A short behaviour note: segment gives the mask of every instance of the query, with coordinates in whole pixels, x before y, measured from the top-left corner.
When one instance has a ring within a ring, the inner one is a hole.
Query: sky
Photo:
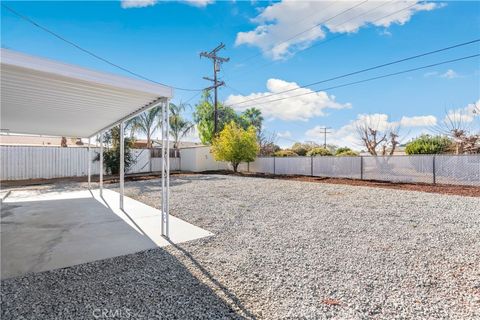
[[[1,1],[6,5],[52,31],[88,50],[119,65],[158,82],[185,89],[200,89],[211,85],[201,77],[212,76],[212,61],[199,57],[200,52],[209,51],[222,42],[226,46],[218,54],[231,59],[222,64],[219,75],[226,85],[219,90],[219,99],[239,112],[251,107],[260,108],[265,119],[265,132],[275,136],[280,147],[288,147],[296,141],[312,141],[323,144],[322,127],[329,127],[328,143],[360,149],[355,128],[360,123],[373,123],[380,128],[399,127],[401,141],[405,142],[422,133],[433,133],[432,128],[441,124],[448,113],[459,113],[474,131],[478,128],[478,118],[472,112],[474,103],[480,104],[480,58],[476,57],[370,81],[344,86],[353,82],[473,55],[480,53],[480,41],[463,46],[331,81],[324,80],[480,38],[480,2],[474,1],[336,1],[171,1],[137,1],[75,2],[69,1],[33,2]],[[106,72],[129,76],[125,72],[88,55],[1,7],[1,41],[2,47]],[[185,116],[190,118],[195,104],[199,98],[198,92],[176,89],[174,102],[187,102],[193,106]],[[198,140],[194,134],[187,140]],[[322,81],[314,86],[302,86]]]

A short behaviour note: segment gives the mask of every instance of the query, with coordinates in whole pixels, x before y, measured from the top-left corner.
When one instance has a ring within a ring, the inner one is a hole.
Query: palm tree
[[[262,124],[264,119],[260,110],[256,108],[253,107],[245,110],[242,115],[244,119],[249,123],[247,124],[254,126],[256,130],[258,136],[260,135],[262,127]]]
[[[147,140],[147,148],[151,148],[152,146],[151,142],[151,138],[154,133],[159,125],[159,116],[161,112],[161,107],[157,106],[147,111],[128,121],[127,122],[127,127],[130,127],[132,137],[135,132],[141,132],[146,136]]]
[[[188,105],[184,103],[180,103],[176,105],[177,104],[170,103],[169,106],[170,116],[169,114],[170,130],[170,135],[173,139],[174,144],[173,147],[175,151],[176,155],[178,155],[179,144],[181,139],[194,130],[194,123],[191,122],[183,118],[181,114],[185,110]]]

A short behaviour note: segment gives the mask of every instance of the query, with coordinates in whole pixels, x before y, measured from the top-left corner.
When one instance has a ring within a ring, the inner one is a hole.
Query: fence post
[[[364,166],[363,156],[360,156],[360,179],[363,180],[363,176]]]
[[[276,163],[275,158],[277,157],[273,156],[273,173],[275,176],[276,172],[276,164],[275,161]]]
[[[436,160],[435,162],[436,158],[435,155],[433,155],[432,162],[433,179],[433,184],[436,184]]]
[[[247,162],[247,172],[250,172],[249,167],[250,162]]]
[[[311,176],[313,176],[313,154],[311,157]]]

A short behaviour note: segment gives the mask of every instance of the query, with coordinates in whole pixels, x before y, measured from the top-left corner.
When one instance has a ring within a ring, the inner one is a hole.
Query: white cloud
[[[446,72],[441,75],[442,78],[451,79],[458,78],[459,76],[459,74],[453,70],[452,69],[448,69]]]
[[[475,118],[479,117],[478,113],[477,113],[480,107],[480,98],[477,102],[470,104],[463,108],[449,110],[446,115],[444,121],[448,123],[452,121],[454,122],[469,123],[474,122]]]
[[[121,7],[125,9],[130,8],[139,8],[151,6],[155,5],[158,1],[159,0],[121,0]]]
[[[262,114],[267,118],[274,118],[289,121],[301,120],[305,121],[313,117],[321,116],[325,115],[325,109],[338,109],[351,108],[351,104],[347,103],[343,104],[335,101],[335,96],[329,95],[324,91],[314,92],[310,89],[306,88],[301,88],[294,82],[288,82],[278,79],[269,79],[266,85],[268,92],[253,93],[247,96],[239,95],[230,95],[226,101],[226,105],[231,105],[236,111],[243,111],[248,108],[254,106],[262,111]],[[270,94],[294,89],[298,89],[293,91],[282,93],[269,97]],[[250,99],[256,99],[262,98],[254,101],[236,105]],[[267,103],[266,102],[289,97],[288,99]],[[302,94],[306,95],[294,97]]]
[[[436,117],[432,115],[427,115],[429,116],[417,116],[409,117],[403,116],[400,121],[400,126],[405,127],[413,127],[428,126],[432,126],[436,124],[437,123],[437,119]]]
[[[282,132],[278,132],[277,135],[280,138],[290,138],[292,136],[291,132],[287,130],[287,131]]]
[[[384,4],[374,1],[364,3],[348,11],[351,7],[361,2],[339,1],[334,3],[327,1],[282,1],[268,6],[256,17],[251,21],[258,25],[251,31],[237,33],[235,45],[240,45],[244,44],[259,47],[266,56],[275,60],[284,59],[310,46],[316,41],[325,38],[327,32],[338,33],[355,33],[362,27],[370,24],[376,26],[386,28],[393,24],[404,25],[418,11],[430,11],[443,5],[430,2],[408,1],[394,1]],[[330,20],[329,19],[337,15],[338,16]]]
[[[215,1],[213,0],[184,0],[184,2],[190,5],[198,7],[206,7],[208,5],[213,3]]]
[[[158,0],[121,0],[121,7],[126,9],[129,8],[140,8],[145,7],[152,6],[158,3],[160,1]],[[215,1],[213,0],[184,0],[178,2],[183,2],[189,5],[199,7],[205,7],[210,4],[211,4]]]

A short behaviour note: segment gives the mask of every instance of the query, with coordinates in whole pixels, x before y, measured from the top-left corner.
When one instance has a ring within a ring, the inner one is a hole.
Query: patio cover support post
[[[87,166],[88,183],[88,187],[90,190],[91,186],[91,161],[92,163],[91,154],[91,138],[88,138],[88,145]]]
[[[120,209],[123,210],[124,208],[124,123],[123,120],[120,124],[120,167],[119,171],[120,179]]]
[[[99,189],[100,195],[102,198],[103,194],[103,133],[102,131],[99,135],[100,147],[100,163],[99,182]]]
[[[170,169],[169,160],[169,100],[165,99],[164,103],[162,106],[162,120],[161,124],[162,132],[162,195],[162,219],[161,232],[162,236],[169,237],[169,173]]]

